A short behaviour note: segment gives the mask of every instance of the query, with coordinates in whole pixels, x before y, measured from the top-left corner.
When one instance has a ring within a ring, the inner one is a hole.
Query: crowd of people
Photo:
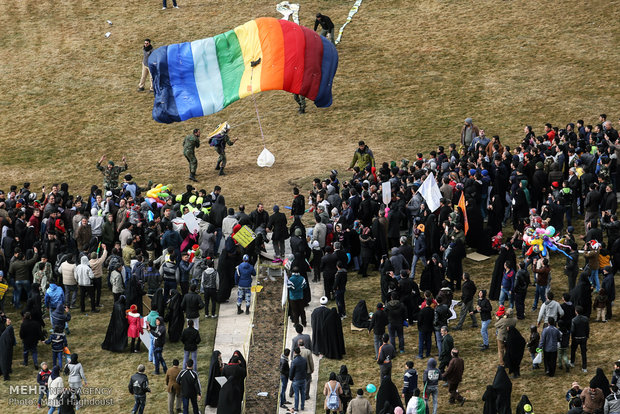
[[[544,368],[545,375],[554,376],[558,367],[569,372],[575,365],[579,347],[582,373],[587,373],[587,356],[591,322],[605,323],[611,318],[615,292],[615,276],[620,258],[616,196],[618,133],[602,113],[599,124],[593,127],[580,120],[561,129],[547,123],[542,134],[536,135],[531,126],[524,127],[524,139],[513,148],[502,143],[498,135],[489,139],[470,117],[464,121],[460,144],[440,146],[425,158],[420,152],[415,160],[376,164],[372,150],[361,140],[351,162],[352,178],[342,182],[334,169],[326,180],[316,179],[308,196],[315,223],[301,247],[290,243],[298,267],[291,270],[289,299],[292,322],[305,325],[303,290],[322,278],[324,298],[315,312],[326,315],[322,307],[333,298],[337,304],[333,311],[342,319],[347,317],[345,303],[347,270],[367,278],[369,265],[379,269],[381,299],[370,319],[365,300],[360,301],[353,314],[353,325],[372,331],[382,390],[392,390],[391,376],[393,359],[406,351],[403,326],[418,326],[417,359],[432,356],[433,336],[439,359],[429,358],[422,384],[424,404],[433,403],[429,411],[437,413],[437,386],[442,380],[450,393],[449,403],[465,403],[465,399],[458,391],[465,365],[449,332],[463,330],[466,319],[471,318],[473,328],[480,328],[482,353],[490,349],[489,328],[494,319],[499,370],[484,399],[486,412],[509,412],[511,381],[519,378],[522,359],[527,347],[532,359],[532,369]],[[618,388],[608,387],[601,398],[591,397],[600,384],[600,371],[587,392],[571,400],[571,412],[595,413],[617,409]],[[463,262],[468,248],[486,256],[497,255],[489,289],[478,289],[475,275],[463,270]],[[384,391],[396,397],[384,405],[377,404],[377,412],[392,413],[399,406],[405,410],[416,387],[408,387],[402,394]],[[335,352],[341,339],[333,333],[323,350],[313,337],[314,353],[340,359],[346,350]],[[531,312],[537,312],[536,323],[529,327],[528,341],[520,332],[519,321],[525,319],[527,291],[532,293]],[[429,209],[431,195],[422,191],[424,181],[435,178],[440,198],[438,208]],[[552,254],[566,261],[562,269],[552,269]],[[567,283],[555,282],[552,290],[552,274],[565,273]],[[532,411],[532,403],[525,396],[517,408]],[[338,386],[334,383],[325,392],[327,402]],[[574,229],[578,218],[583,218],[583,232]],[[311,326],[320,333],[324,319]],[[412,375],[408,361],[405,384]]]
[[[308,352],[339,359],[345,354],[341,320],[348,317],[345,303],[348,273],[354,271],[365,278],[373,266],[380,272],[380,301],[370,318],[364,301],[357,305],[352,316],[354,325],[371,331],[381,379],[377,401],[379,413],[433,405],[429,410],[436,414],[439,382],[449,387],[450,403],[465,403],[457,389],[466,368],[450,332],[462,330],[468,317],[481,334],[481,353],[491,348],[488,329],[494,318],[499,367],[495,382],[484,395],[489,412],[505,412],[511,387],[509,373],[517,380],[525,348],[531,353],[533,370],[542,366],[549,377],[574,367],[577,347],[581,353],[581,369],[587,371],[588,340],[595,315],[601,323],[611,320],[615,293],[614,277],[620,258],[620,224],[616,216],[617,154],[620,150],[619,134],[603,114],[600,124],[593,127],[580,121],[560,129],[547,123],[539,136],[527,125],[523,141],[512,149],[496,136],[490,139],[468,117],[463,127],[460,143],[432,150],[428,156],[376,165],[372,150],[361,140],[350,165],[353,177],[343,182],[335,169],[325,179],[316,178],[307,194],[294,187],[290,209],[291,223],[275,204],[270,215],[262,203],[247,215],[244,204],[231,209],[217,185],[211,192],[188,185],[184,193],[146,197],[153,183],[140,187],[129,173],[119,179],[128,168],[125,158],[122,165],[96,163],[104,178],[103,186],[93,186],[87,196],[72,195],[66,182],[35,194],[29,183],[0,192],[0,307],[2,318],[0,342],[0,371],[9,381],[16,338],[11,320],[4,313],[6,296],[23,319],[20,329],[25,366],[30,354],[39,369],[37,346],[44,339],[53,352],[52,370],[41,368],[40,376],[56,382],[64,361],[76,363],[64,353],[70,344],[71,310],[79,305],[82,313],[99,311],[105,282],[115,301],[102,349],[114,352],[140,352],[141,334],[149,332],[149,360],[154,363],[154,374],[168,373],[164,350],[166,342],[184,342],[183,370],[189,370],[189,377],[174,377],[181,386],[185,378],[197,378],[200,315],[217,318],[217,304],[229,300],[233,286],[238,285],[237,313],[248,313],[254,265],[269,243],[274,243],[274,263],[285,263],[289,276],[288,295],[291,319],[304,329],[311,288],[323,289],[320,307],[312,311],[313,340],[295,343],[286,356],[293,358],[288,373],[281,363],[282,387],[286,390],[285,376],[292,382],[295,410],[302,409],[308,390]],[[237,413],[247,367],[239,352],[225,365],[215,350],[210,368],[206,404]],[[413,361],[405,363],[406,390],[397,393],[391,378],[393,360],[406,349],[405,325],[418,327],[418,359],[432,356],[433,336],[439,358],[430,358],[419,387]],[[602,387],[599,372],[591,385],[571,400],[571,412],[595,413],[614,404],[619,396],[614,376],[611,387]],[[489,256],[497,254],[489,288],[480,290],[478,277],[462,268],[467,248]],[[336,376],[324,388],[327,412],[341,412],[353,407],[340,397],[344,386]],[[129,388],[136,398],[135,412],[142,412],[149,383],[141,366]],[[528,292],[533,291],[532,311],[539,312],[527,341],[520,332],[518,321],[524,319]],[[441,197],[437,209],[430,210],[429,194],[420,190],[431,173]],[[253,242],[243,248],[234,236],[245,225],[257,235]],[[181,396],[184,404],[195,403],[201,393],[199,385]],[[564,269],[552,269],[551,256],[565,254]],[[60,393],[49,393],[50,413],[61,404]],[[190,231],[182,216],[192,212],[199,228]],[[79,395],[80,384],[69,379],[71,395]],[[230,379],[221,390],[214,378],[223,375]],[[567,276],[567,283],[551,282],[559,271]],[[150,298],[149,312],[144,311],[143,296]],[[285,240],[289,241],[291,256],[285,257]],[[583,233],[574,228],[583,216]],[[49,317],[51,332],[43,330]],[[453,299],[458,315],[452,318]],[[334,299],[335,309],[325,306]]]

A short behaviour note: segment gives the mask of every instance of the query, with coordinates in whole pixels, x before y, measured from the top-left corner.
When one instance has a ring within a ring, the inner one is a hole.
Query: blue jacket
[[[539,348],[541,348],[546,352],[556,352],[558,349],[558,344],[562,338],[562,334],[559,329],[553,326],[548,326],[542,331],[541,339],[539,344]]]
[[[513,290],[515,278],[515,273],[512,269],[507,272],[504,272],[501,284],[501,287],[506,290],[510,292],[514,291]]]
[[[413,391],[418,387],[417,382],[418,384],[418,374],[416,370],[412,368],[407,370],[404,375],[404,380],[402,394],[413,394]]]
[[[68,346],[67,345],[67,341],[66,337],[64,333],[52,333],[49,338],[44,342],[47,344],[51,344],[52,346],[52,351],[55,352],[63,352],[64,347]]]
[[[301,380],[305,380],[307,372],[307,362],[305,358],[299,355],[296,355],[290,365],[289,375],[289,379],[292,381]]]
[[[60,326],[64,329],[66,322],[70,321],[71,317],[70,313],[65,314],[64,309],[64,304],[60,303],[51,313],[52,324],[53,324],[52,328],[57,327],[55,326]]]
[[[179,250],[181,245],[183,241],[179,233],[173,230],[167,230],[163,235],[161,241],[161,245],[164,250],[172,246],[175,250]]]
[[[62,288],[54,283],[50,283],[45,295],[44,301],[46,307],[50,309],[55,310],[59,304],[64,304],[64,293]]]
[[[242,262],[237,268],[235,275],[235,283],[240,287],[246,288],[251,287],[252,283],[252,277],[256,275],[255,269],[252,265],[247,262]]]
[[[293,273],[288,281],[288,286],[289,300],[299,300],[303,299],[303,290],[306,284],[305,278],[301,276],[301,275],[297,273]]]
[[[190,272],[193,267],[193,263],[183,261],[182,259],[180,262],[179,260],[179,278],[180,282],[189,282],[190,278]]]
[[[425,255],[426,249],[425,235],[426,234],[422,233],[416,238],[414,245],[414,253],[415,255],[420,257]]]

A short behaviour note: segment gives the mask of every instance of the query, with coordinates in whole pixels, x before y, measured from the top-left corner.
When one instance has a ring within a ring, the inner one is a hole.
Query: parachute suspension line
[[[266,148],[265,144],[265,140],[259,113],[257,104],[254,96],[253,89],[252,84],[253,86],[253,73],[254,67],[261,63],[261,58],[260,58],[256,61],[251,62],[251,71],[250,90],[252,99],[255,109],[258,122],[261,135],[262,143],[263,143],[263,147]]]

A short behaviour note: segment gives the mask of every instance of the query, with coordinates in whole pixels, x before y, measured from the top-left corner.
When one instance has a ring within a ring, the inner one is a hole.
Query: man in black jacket
[[[461,330],[467,315],[473,312],[473,302],[477,289],[475,283],[471,279],[469,274],[465,272],[462,276],[463,283],[462,286],[462,294],[460,304],[461,307],[459,320],[454,330]],[[477,321],[474,315],[471,315],[472,323],[472,328],[478,328]]]
[[[41,326],[39,322],[32,319],[30,312],[25,312],[23,321],[21,325],[19,334],[20,338],[23,342],[23,366],[28,366],[28,353],[31,352],[35,368],[38,369],[38,361],[37,344],[42,338]]]
[[[188,327],[182,332],[181,339],[184,345],[184,352],[183,369],[187,368],[187,364],[190,359],[194,362],[194,369],[197,369],[197,350],[198,344],[202,341],[198,330],[194,326],[193,320],[188,320]]]
[[[321,25],[322,29],[320,35],[326,38],[329,33],[330,39],[333,44],[335,44],[334,29],[334,25],[329,17],[321,14],[322,13],[317,13],[315,22],[314,27],[315,32],[319,24]]]
[[[386,326],[388,325],[388,318],[382,303],[378,303],[377,308],[372,317],[368,329],[369,333],[372,329],[374,336],[375,358],[378,358],[378,353],[382,343],[382,338],[385,333]]]
[[[395,347],[388,342],[390,338],[388,334],[384,334],[382,338],[382,346],[380,347],[376,363],[380,365],[380,376],[382,380],[387,377],[391,379],[392,361],[396,355]]]
[[[290,349],[286,348],[280,358],[279,368],[280,372],[281,382],[280,405],[281,408],[289,409],[286,405],[291,403],[286,400],[286,391],[290,369],[288,360],[290,353]]]
[[[404,345],[405,347],[403,328],[403,323],[406,317],[406,308],[398,299],[398,294],[395,292],[391,292],[391,300],[387,302],[386,310],[389,322],[388,329],[391,344],[396,348],[396,337],[398,334],[399,342],[399,347],[400,353],[404,353]]]
[[[586,346],[590,331],[589,322],[589,318],[582,314],[584,309],[578,305],[575,309],[576,316],[573,319],[571,323],[571,334],[572,338],[571,347],[570,365],[574,368],[575,357],[577,346],[581,347],[580,348],[582,360],[582,370],[585,374],[587,371],[587,350]]]
[[[418,318],[419,346],[418,359],[423,359],[423,351],[426,350],[426,358],[430,357],[432,342],[432,336],[434,329],[433,325],[434,317],[434,310],[431,306],[432,302],[430,299],[426,299],[424,306],[419,313]]]
[[[325,255],[321,258],[321,262],[320,269],[323,276],[324,292],[326,297],[331,300],[333,299],[332,290],[333,285],[337,268],[338,257],[330,245],[325,248]]]
[[[196,291],[197,287],[194,283],[190,287],[190,291],[184,296],[181,303],[181,307],[186,315],[187,319],[193,321],[193,326],[197,329],[199,329],[200,311],[205,305],[203,300],[200,295]]]
[[[513,289],[515,304],[517,319],[521,320],[525,318],[524,312],[525,306],[525,300],[527,292],[527,289],[530,283],[530,277],[529,273],[526,268],[525,263],[522,262],[518,264],[519,269],[515,276],[514,288]]]
[[[181,386],[181,394],[183,405],[183,412],[188,414],[189,402],[191,401],[194,414],[199,414],[198,401],[201,401],[201,385],[197,373],[193,369],[194,364],[192,359],[187,360],[187,369],[182,370],[177,377],[176,382]]]
[[[433,325],[435,334],[436,344],[440,355],[443,349],[442,344],[442,338],[441,329],[443,326],[447,326],[451,314],[448,303],[441,303],[436,306],[434,316]]]
[[[346,318],[345,294],[346,290],[347,276],[347,272],[344,263],[338,260],[337,265],[337,270],[334,281],[333,289],[337,307],[339,316],[343,319]]]
[[[155,371],[152,373],[155,375],[159,375],[159,366],[161,362],[164,373],[167,371],[167,367],[165,361],[163,357],[163,348],[165,344],[166,336],[166,330],[164,321],[163,317],[159,316],[156,320],[156,326],[155,330],[151,329],[150,324],[147,324],[147,329],[155,339],[154,344],[153,356],[154,358]]]
[[[130,394],[134,395],[135,403],[131,413],[139,414],[143,414],[144,409],[146,404],[146,393],[151,391],[149,387],[148,378],[145,373],[145,366],[141,363],[137,368],[137,372],[131,376],[129,383],[128,388]]]
[[[293,191],[294,197],[291,207],[291,213],[294,218],[301,218],[305,212],[305,198],[300,192],[298,187],[294,187]]]
[[[305,397],[305,384],[307,372],[307,360],[300,355],[301,351],[299,347],[295,347],[295,356],[291,364],[289,374],[289,378],[291,381],[295,396],[294,401],[294,411],[297,412],[299,408],[299,403],[301,399],[301,411],[304,411]]]

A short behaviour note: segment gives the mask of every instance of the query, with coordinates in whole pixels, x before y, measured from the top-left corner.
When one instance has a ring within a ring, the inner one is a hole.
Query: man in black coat
[[[476,317],[472,313],[474,308],[473,305],[474,297],[476,293],[477,289],[475,283],[471,279],[469,274],[465,272],[462,276],[463,284],[462,283],[461,299],[460,303],[461,307],[460,316],[458,323],[454,330],[461,330],[467,315],[470,314],[472,321],[472,328],[478,328]]]
[[[254,211],[251,212],[249,217],[250,219],[252,231],[256,231],[260,228],[264,230],[267,226],[269,219],[269,214],[265,211],[262,203],[259,203]]]
[[[324,322],[330,310],[327,306],[328,300],[326,296],[320,298],[320,306],[313,310],[311,316],[312,338],[312,350],[315,355],[324,354],[326,350],[327,335],[330,335],[325,330]]]
[[[404,353],[404,348],[405,344],[404,341],[403,324],[406,317],[406,308],[398,299],[398,294],[395,292],[391,292],[391,300],[387,302],[386,310],[389,322],[388,329],[391,344],[396,348],[396,335],[399,339],[399,347],[400,353]]]
[[[332,293],[332,289],[337,269],[338,257],[336,253],[334,253],[332,247],[328,246],[325,250],[325,255],[321,258],[321,262],[320,269],[323,275],[324,293],[327,298],[330,299],[333,297]]]
[[[589,318],[583,314],[583,308],[578,305],[575,308],[576,316],[572,319],[570,331],[572,339],[571,346],[570,365],[574,367],[575,358],[577,347],[580,347],[582,362],[582,371],[587,373],[587,342],[590,333]]]
[[[368,332],[372,331],[374,336],[375,358],[377,358],[379,349],[382,343],[382,339],[388,324],[388,318],[386,313],[384,310],[383,303],[378,303],[377,308],[372,317],[368,328]]]
[[[188,327],[182,332],[181,336],[181,340],[184,345],[184,352],[183,369],[187,368],[188,361],[190,360],[194,361],[193,369],[197,369],[197,350],[198,344],[202,341],[198,330],[194,326],[193,320],[188,320]]]
[[[291,207],[291,214],[296,218],[301,218],[305,212],[305,197],[302,195],[297,187],[294,187],[293,191],[294,197]]]
[[[279,211],[279,206],[275,205],[273,207],[273,213],[269,218],[266,229],[272,233],[271,241],[273,242],[274,253],[276,259],[282,259],[285,254],[285,241],[289,236],[286,215]]]
[[[431,306],[432,302],[430,299],[427,299],[418,315],[419,348],[418,359],[424,358],[423,351],[426,350],[426,358],[430,357],[432,342],[432,337],[434,330],[433,321],[434,323],[434,310]]]
[[[194,414],[199,414],[198,401],[201,401],[201,385],[197,374],[193,369],[193,360],[189,359],[187,362],[187,368],[181,371],[175,380],[181,386],[181,394],[183,405],[183,413],[188,413],[189,403],[191,401]]]
[[[23,359],[24,357],[23,366],[28,366],[28,353],[31,352],[35,368],[38,369],[38,361],[37,344],[42,338],[41,326],[39,322],[31,318],[30,312],[25,312],[19,335],[23,343]]]
[[[188,293],[183,296],[181,303],[181,307],[186,316],[188,320],[193,320],[193,326],[197,329],[199,329],[200,310],[204,308],[205,304],[201,296],[196,292],[197,288],[196,284],[192,284]]]

